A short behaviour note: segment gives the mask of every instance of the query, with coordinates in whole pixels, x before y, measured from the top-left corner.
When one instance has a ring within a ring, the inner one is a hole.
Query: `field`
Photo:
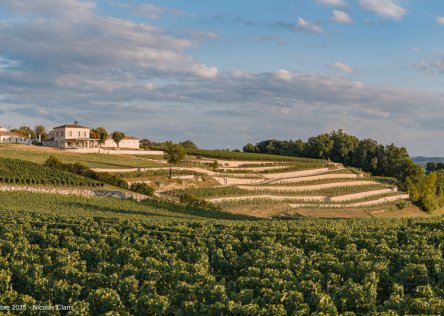
[[[146,158],[125,155],[125,156],[99,154],[83,154],[69,153],[62,150],[52,148],[44,147],[22,145],[0,144],[0,158],[5,158],[20,159],[42,164],[52,155],[64,163],[81,163],[88,167],[93,168],[146,168],[160,166],[156,162]]]
[[[138,203],[134,201],[66,196],[0,192],[1,207],[0,214],[0,304],[4,306],[15,304],[26,306],[25,314],[35,314],[31,306],[59,304],[72,308],[60,314],[73,315],[97,315],[109,313],[124,315],[286,315],[388,314],[444,314],[444,223],[442,217],[391,220],[383,219],[356,220],[260,220],[154,200]]]

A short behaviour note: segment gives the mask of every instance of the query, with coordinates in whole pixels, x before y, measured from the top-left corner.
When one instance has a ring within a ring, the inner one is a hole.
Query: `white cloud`
[[[345,1],[343,0],[316,0],[316,2],[323,4],[339,6],[341,6],[345,5]]]
[[[391,18],[397,20],[399,20],[406,14],[407,10],[396,4],[394,0],[360,0],[360,4],[362,8],[375,12],[379,16]]]
[[[323,30],[319,25],[309,22],[304,19],[300,17],[299,17],[297,21],[297,29],[315,33],[323,33]]]
[[[440,59],[442,60],[428,61],[422,61],[416,64],[416,68],[417,70],[427,74],[440,73],[444,73],[444,59]]]
[[[339,62],[337,62],[333,64],[328,65],[332,68],[334,68],[348,73],[352,73],[353,71],[353,69],[349,66],[346,64]]]
[[[344,23],[342,24],[352,23],[352,18],[346,13],[342,11],[338,10],[333,10],[332,15],[333,13],[332,20],[333,21],[337,23]]]
[[[197,64],[193,65],[194,74],[195,74],[200,77],[207,78],[213,78],[217,77],[218,73],[218,69],[215,67],[208,67],[207,65],[201,64]]]
[[[441,17],[438,17],[435,19],[436,23],[441,24],[439,25],[444,25],[444,18],[443,16],[439,16]]]

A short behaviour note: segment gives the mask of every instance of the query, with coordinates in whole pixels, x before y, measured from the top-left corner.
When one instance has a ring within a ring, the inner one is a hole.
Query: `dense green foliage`
[[[248,144],[244,147],[244,151],[279,155],[286,154],[302,157],[307,157],[329,159],[335,162],[344,164],[344,165],[358,168],[377,176],[395,177],[401,186],[405,186],[408,177],[415,176],[422,172],[421,168],[413,163],[409,158],[407,151],[404,147],[398,147],[393,144],[384,146],[371,139],[366,139],[360,140],[356,137],[348,134],[342,130],[338,130],[313,137],[310,137],[305,143],[301,140],[293,141],[288,141],[268,140],[260,142],[256,145]]]
[[[0,158],[0,182],[20,184],[37,184],[54,185],[98,187],[103,185],[102,183],[83,177],[72,174],[63,170],[59,170],[48,166],[43,166],[32,162],[16,159]]]
[[[443,170],[444,168],[444,163],[442,162],[428,162],[426,166],[426,170],[429,172],[437,171],[439,170]]]
[[[138,193],[144,194],[150,196],[154,194],[154,188],[145,183],[135,183],[131,185],[131,190]]]
[[[185,158],[185,151],[183,146],[176,144],[171,143],[173,142],[166,142],[165,145],[164,154],[164,158],[170,166],[169,171],[169,177],[171,180],[172,174],[172,165],[180,162],[184,160]]]
[[[125,138],[126,134],[120,131],[115,131],[111,133],[111,137],[117,145],[118,148],[120,144],[120,142]]]
[[[403,220],[358,220],[246,221],[206,220],[153,207],[148,208],[131,201],[121,201],[67,197],[54,198],[41,195],[7,194],[0,192],[2,203],[0,214],[0,304],[62,304],[75,306],[70,315],[98,315],[110,312],[121,315],[260,315],[363,314],[384,313],[393,315],[414,314],[444,314],[444,223],[442,218]]]
[[[408,191],[413,202],[420,206],[423,210],[430,211],[444,206],[444,174],[442,173],[432,172],[426,175],[424,174],[415,178],[408,179],[407,186]]]
[[[303,157],[307,157],[329,159],[335,162],[344,164],[345,166],[356,167],[375,176],[379,176],[395,178],[400,189],[409,191],[413,202],[424,210],[428,211],[433,210],[444,205],[442,200],[443,196],[439,194],[438,182],[431,180],[428,183],[435,183],[434,189],[424,183],[428,181],[423,169],[412,161],[409,156],[407,150],[403,147],[398,147],[393,144],[384,146],[371,139],[366,139],[360,140],[356,137],[348,134],[341,130],[326,133],[310,138],[305,142],[301,140],[293,141],[288,141],[268,140],[260,142],[256,145],[248,144],[244,147],[244,152],[267,153],[280,155],[287,154]],[[429,167],[436,167],[439,165],[436,164]]]

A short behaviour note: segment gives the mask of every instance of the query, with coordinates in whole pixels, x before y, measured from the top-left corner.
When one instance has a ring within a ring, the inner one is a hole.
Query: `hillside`
[[[97,172],[111,173],[132,183],[144,182],[156,188],[156,196],[140,200],[29,192],[0,192],[0,305],[7,308],[17,304],[31,314],[38,314],[40,307],[61,315],[252,315],[369,314],[376,313],[397,314],[443,314],[444,310],[442,241],[444,229],[442,218],[408,207],[401,209],[395,204],[406,198],[402,192],[397,192],[389,178],[371,178],[365,174],[323,160],[274,158],[248,155],[246,161],[225,153],[224,158],[189,155],[186,160],[173,169],[173,179],[167,180],[168,167],[160,157],[130,156],[118,158],[101,155],[91,162]],[[3,172],[22,172],[22,178],[51,176],[78,177],[68,173],[51,174],[47,168],[32,162],[25,162],[23,170],[13,169],[17,160],[1,159]],[[19,146],[0,152],[0,156],[19,152],[21,159],[42,160],[50,151]],[[62,161],[89,162],[93,157],[87,154],[77,155],[56,151],[57,157]],[[305,217],[429,217],[412,219],[301,219]],[[30,185],[40,187],[47,183],[33,181]],[[141,166],[146,162],[146,167],[135,167],[136,160]]]
[[[391,179],[371,177],[362,172],[345,168],[340,164],[317,159],[246,153],[219,151],[193,150],[189,152],[187,159],[174,167],[173,179],[167,179],[168,166],[161,156],[126,155],[120,156],[93,154],[76,154],[54,149],[31,146],[1,146],[0,157],[17,157],[42,164],[48,157],[53,156],[65,163],[78,162],[90,167],[98,173],[109,173],[125,180],[129,185],[142,182],[154,187],[158,198],[191,204],[206,202],[225,212],[265,218],[280,217],[315,217],[338,218],[400,217],[423,216],[425,214],[411,205],[406,194],[398,191],[396,186]],[[74,183],[70,179],[62,183]]]

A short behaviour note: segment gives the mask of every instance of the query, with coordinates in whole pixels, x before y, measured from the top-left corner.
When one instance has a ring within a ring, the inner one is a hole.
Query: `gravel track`
[[[280,191],[312,191],[322,189],[341,187],[356,186],[370,185],[381,184],[374,181],[370,181],[364,180],[366,181],[358,181],[340,182],[321,184],[316,185],[296,186],[239,186],[239,188],[247,190],[259,190]]]
[[[272,179],[279,179],[296,177],[300,177],[312,175],[321,174],[329,171],[329,169],[327,168],[316,168],[318,169],[313,169],[297,171],[278,173],[262,174],[265,178]]]
[[[402,200],[409,199],[409,195],[407,194],[399,194],[401,195],[390,196],[382,198],[376,200],[372,200],[368,201],[349,204],[322,204],[318,205],[302,204],[288,204],[293,208],[305,208],[309,207],[314,208],[349,208],[366,206],[370,206],[382,204],[389,202],[397,201]]]
[[[311,176],[302,177],[290,178],[273,180],[266,183],[271,184],[280,184],[291,183],[304,182],[317,180],[330,179],[355,179],[362,178],[362,176],[355,174],[327,174],[323,175]]]
[[[396,192],[398,190],[395,188],[386,188],[388,189],[375,190],[357,193],[338,196],[336,196],[329,198],[330,202],[342,202],[347,201],[356,200],[372,196],[382,195],[384,194]]]
[[[282,200],[282,201],[289,200],[296,200],[313,201],[317,201],[321,202],[326,200],[326,196],[288,196],[266,195],[252,195],[250,196],[241,196],[227,197],[215,198],[211,198],[205,199],[208,201],[214,203],[226,201],[237,201],[242,200],[261,199]]]

